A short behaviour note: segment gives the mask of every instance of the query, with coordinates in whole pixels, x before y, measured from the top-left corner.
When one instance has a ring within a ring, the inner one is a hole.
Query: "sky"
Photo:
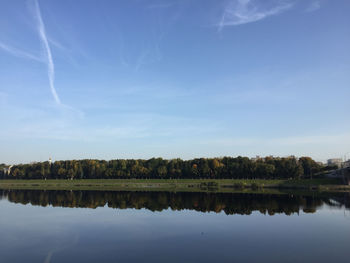
[[[243,156],[310,156],[321,162],[333,157],[350,158],[350,73],[350,0],[119,0],[0,0],[0,163],[25,163],[35,161],[77,159],[93,158],[102,159],[139,158],[147,159],[154,157],[190,159],[200,157]]]

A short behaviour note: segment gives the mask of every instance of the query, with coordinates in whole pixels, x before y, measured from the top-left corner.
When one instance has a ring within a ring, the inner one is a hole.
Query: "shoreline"
[[[245,190],[258,191],[260,192],[266,190],[270,191],[287,190],[301,190],[327,192],[350,192],[350,186],[341,184],[337,179],[325,179],[303,179],[279,180],[247,179],[83,179],[75,180],[53,179],[43,180],[39,179],[27,180],[0,180],[0,189],[46,190],[92,190],[107,191],[111,190],[120,191],[175,191],[203,192],[233,192]]]

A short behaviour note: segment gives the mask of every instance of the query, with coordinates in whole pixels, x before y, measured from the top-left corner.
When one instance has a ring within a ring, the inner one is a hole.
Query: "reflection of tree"
[[[102,207],[108,204],[108,207],[121,209],[132,208],[140,209],[145,208],[152,211],[161,211],[165,209],[180,210],[188,209],[203,212],[224,212],[227,214],[244,214],[248,215],[255,211],[265,214],[273,215],[276,213],[283,213],[287,215],[297,213],[301,210],[309,213],[313,213],[321,206],[325,204],[338,206],[344,203],[349,209],[349,194],[340,194],[330,197],[322,197],[295,195],[257,194],[229,193],[207,193],[183,192],[179,193],[165,192],[120,192],[108,191],[104,192],[100,191],[51,191],[29,190],[3,190],[0,194],[2,197],[6,196],[10,202],[45,206],[50,205],[64,207],[80,207],[93,208]],[[338,200],[336,204],[331,200]]]

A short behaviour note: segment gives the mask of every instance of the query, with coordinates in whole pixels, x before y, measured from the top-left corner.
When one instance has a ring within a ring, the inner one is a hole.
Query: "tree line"
[[[190,160],[174,159],[168,160],[160,158],[153,158],[148,160],[138,159],[120,159],[107,161],[91,159],[58,161],[51,163],[47,161],[28,164],[21,164],[12,166],[11,169],[5,169],[6,165],[0,165],[0,177],[2,179],[114,179],[118,178],[123,179],[129,178],[156,179],[175,179],[198,178],[229,179],[275,179],[298,178],[309,178],[316,174],[335,167],[324,167],[309,157],[305,157],[297,158],[293,156],[284,158],[274,157],[267,157],[254,159],[238,156],[240,157],[204,158],[199,158]]]

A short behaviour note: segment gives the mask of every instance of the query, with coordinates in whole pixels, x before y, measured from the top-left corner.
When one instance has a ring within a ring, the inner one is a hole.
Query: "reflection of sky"
[[[347,248],[350,238],[350,217],[344,217],[344,210],[325,207],[312,214],[301,213],[288,216],[281,214],[270,216],[255,212],[248,216],[236,215],[227,216],[223,213],[202,213],[190,210],[153,212],[148,210],[99,208],[95,209],[79,208],[44,207],[16,204],[1,200],[0,205],[0,251],[2,262],[46,262],[72,262],[99,262],[119,260],[123,262],[138,261],[194,261],[209,262],[215,260],[230,261],[234,258],[240,261],[244,259],[251,261],[263,259],[269,262],[280,262],[282,255],[286,262],[299,260],[325,262],[336,259],[339,263],[349,255]]]

